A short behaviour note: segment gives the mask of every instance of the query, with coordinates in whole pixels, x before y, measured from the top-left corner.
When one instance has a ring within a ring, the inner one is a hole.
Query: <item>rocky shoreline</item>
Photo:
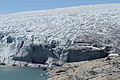
[[[110,60],[106,60],[106,58],[98,59],[97,60],[87,61],[77,62],[64,64],[63,66],[59,67],[57,67],[53,69],[45,75],[53,76],[47,80],[119,80],[120,78],[120,57],[112,57]]]
[[[49,67],[48,66],[47,64],[38,64],[25,62],[19,61],[14,62],[16,61],[13,61],[13,62],[5,64],[6,63],[0,63],[0,65],[6,65],[11,66],[24,67],[29,67],[40,68],[44,70],[45,70]]]

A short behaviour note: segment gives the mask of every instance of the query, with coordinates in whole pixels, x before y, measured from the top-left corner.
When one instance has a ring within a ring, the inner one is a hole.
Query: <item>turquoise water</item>
[[[42,70],[41,70],[37,68],[24,68],[12,67],[4,66],[0,66],[0,80],[47,80],[47,77],[43,76],[40,75],[47,72]]]

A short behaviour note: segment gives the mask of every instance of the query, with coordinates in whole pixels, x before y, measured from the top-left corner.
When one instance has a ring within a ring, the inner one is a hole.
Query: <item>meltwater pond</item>
[[[41,74],[45,73],[48,71],[44,71],[37,68],[24,68],[12,67],[4,66],[0,66],[0,80],[47,80],[48,77],[44,76],[41,76]]]

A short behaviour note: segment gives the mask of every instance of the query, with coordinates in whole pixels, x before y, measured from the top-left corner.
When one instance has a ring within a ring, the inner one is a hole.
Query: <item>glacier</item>
[[[116,53],[119,54],[120,48],[120,31],[119,33],[120,27],[120,4],[102,4],[100,5],[92,5],[80,6],[64,8],[55,9],[47,10],[34,11],[17,13],[10,14],[0,15],[0,64],[4,64],[16,66],[30,66],[31,64],[39,66],[44,66],[41,64],[48,65],[61,65],[68,62],[77,62],[87,60],[91,60],[101,58],[108,56],[108,54],[112,53]]]

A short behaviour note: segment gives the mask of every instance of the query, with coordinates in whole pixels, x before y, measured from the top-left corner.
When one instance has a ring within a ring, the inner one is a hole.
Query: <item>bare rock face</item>
[[[115,57],[110,60],[106,60],[104,57],[103,59],[99,59],[91,61],[87,61],[77,62],[64,64],[63,66],[54,68],[54,69],[47,73],[48,76],[48,74],[53,76],[47,80],[119,80],[120,78],[120,57]]]
[[[67,8],[50,10],[41,11],[29,12],[12,14],[4,15],[0,15],[0,62],[4,64],[19,64],[19,61],[25,62],[29,64],[29,63],[40,64],[57,65],[61,65],[67,62],[76,62],[80,61],[91,60],[105,57],[110,53],[115,53],[119,54],[120,48],[119,39],[120,41],[120,32],[119,34],[120,26],[120,4],[108,4],[104,5],[94,5]]]

